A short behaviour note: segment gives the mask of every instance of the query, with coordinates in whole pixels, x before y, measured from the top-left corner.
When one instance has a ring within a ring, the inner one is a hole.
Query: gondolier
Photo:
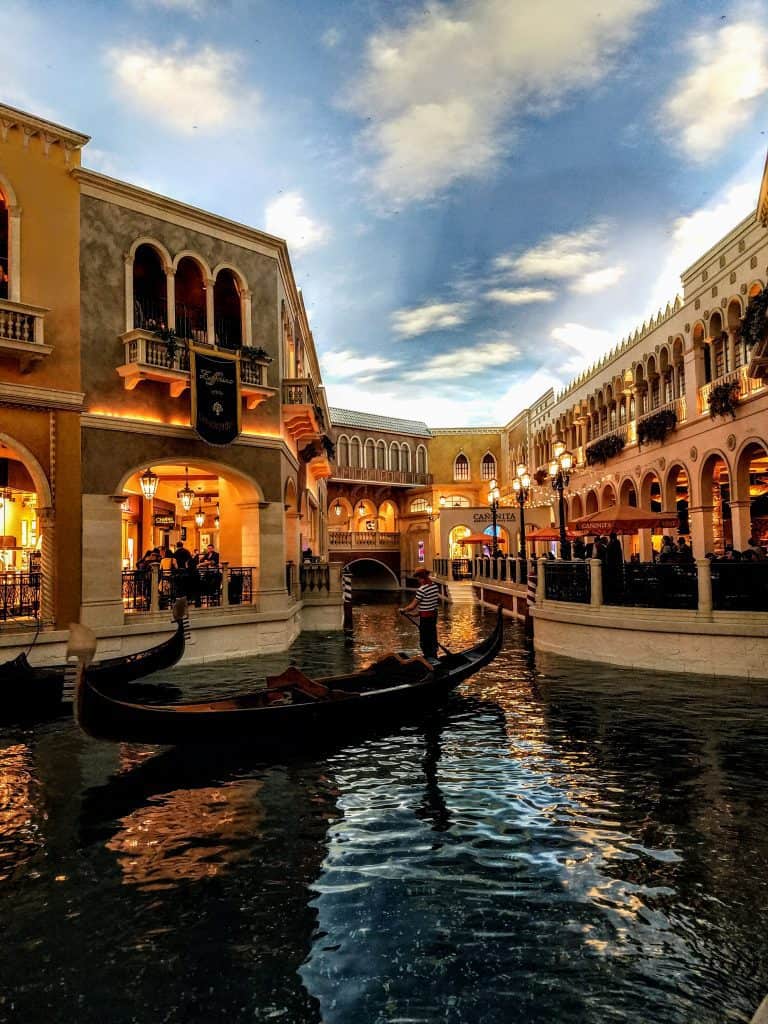
[[[436,583],[431,580],[429,570],[425,568],[420,568],[414,574],[420,584],[413,600],[401,610],[404,614],[413,611],[418,611],[419,621],[419,636],[421,649],[426,658],[433,659],[437,657],[438,644],[437,635],[437,616],[439,597],[439,589]]]

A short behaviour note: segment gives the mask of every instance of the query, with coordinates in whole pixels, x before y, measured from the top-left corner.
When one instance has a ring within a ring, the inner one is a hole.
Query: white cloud
[[[416,381],[445,380],[455,380],[465,375],[469,376],[490,368],[507,371],[509,362],[519,356],[520,352],[516,345],[505,341],[492,341],[433,356],[426,360],[420,370],[409,372],[409,379]]]
[[[343,379],[356,378],[362,381],[368,381],[374,378],[381,371],[392,368],[398,365],[396,361],[384,359],[378,356],[359,356],[348,350],[324,352],[321,356],[321,361],[323,372],[330,379]]]
[[[614,345],[617,340],[609,330],[591,328],[577,323],[569,322],[552,330],[551,336],[562,348],[561,361],[557,368],[563,381],[580,372],[592,364]]]
[[[311,218],[305,211],[304,198],[296,190],[284,194],[267,205],[265,212],[265,225],[266,231],[286,240],[290,248],[297,251],[305,251],[323,244],[329,239],[330,232],[327,226]]]
[[[615,265],[586,273],[583,277],[573,281],[570,287],[573,292],[584,294],[592,294],[605,290],[618,282],[626,274],[626,267],[619,265]]]
[[[255,94],[244,95],[235,78],[241,59],[235,54],[206,47],[194,52],[179,44],[169,51],[143,44],[125,48],[112,48],[107,56],[117,91],[124,103],[178,132],[185,134],[221,131],[228,127],[245,105],[253,106],[257,101]]]
[[[745,124],[755,111],[755,101],[768,91],[768,30],[758,22],[742,21],[722,27],[717,33],[698,34],[689,41],[687,65],[693,69],[681,78],[662,108],[663,126],[682,149],[694,160],[704,161],[727,144],[731,136]]]
[[[653,7],[658,0],[624,0],[613,5],[602,0],[538,0],[536,4],[493,0],[457,0],[450,4],[434,4],[414,15],[404,27],[380,31],[368,40],[365,71],[349,91],[347,106],[372,123],[366,137],[377,158],[372,177],[379,192],[398,202],[428,197],[460,178],[485,174],[510,145],[513,135],[503,127],[512,119],[530,112],[545,113],[556,110],[570,91],[591,86],[612,70],[615,55],[631,39],[640,16]]]
[[[605,224],[596,224],[581,231],[551,236],[535,246],[518,255],[507,253],[496,258],[494,265],[497,270],[508,272],[517,278],[528,279],[558,279],[575,277],[594,270],[602,258],[601,246],[604,239],[606,228]]]
[[[401,337],[412,338],[435,330],[448,329],[462,325],[467,319],[469,312],[469,304],[462,302],[454,303],[431,303],[418,307],[395,311],[391,317],[393,331]]]
[[[321,39],[322,45],[329,49],[333,49],[338,46],[343,38],[343,34],[337,27],[330,27],[322,34]]]
[[[553,301],[557,295],[554,290],[542,288],[524,288],[496,288],[487,292],[485,297],[490,300],[508,305],[520,305],[541,302]]]
[[[673,222],[670,242],[665,246],[662,266],[653,289],[649,305],[652,311],[662,307],[681,291],[680,275],[749,214],[754,211],[757,198],[757,189],[753,174],[750,180],[734,183],[717,199],[689,215],[678,218]]]

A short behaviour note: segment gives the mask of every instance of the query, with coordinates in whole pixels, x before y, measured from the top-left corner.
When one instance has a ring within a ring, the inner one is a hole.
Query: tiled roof
[[[345,427],[377,431],[383,431],[400,434],[429,437],[431,433],[425,422],[384,416],[330,407],[332,425],[336,427]]]

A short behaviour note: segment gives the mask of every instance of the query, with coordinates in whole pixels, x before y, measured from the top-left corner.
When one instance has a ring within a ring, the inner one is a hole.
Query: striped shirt
[[[435,582],[429,581],[418,588],[416,592],[415,598],[418,603],[418,610],[420,614],[431,614],[436,612],[438,608],[439,594],[439,588]]]

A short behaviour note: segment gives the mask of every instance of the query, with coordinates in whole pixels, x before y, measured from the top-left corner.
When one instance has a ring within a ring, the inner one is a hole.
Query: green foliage
[[[639,421],[637,428],[637,435],[638,445],[656,441],[663,442],[667,434],[676,427],[677,416],[674,410],[664,409]]]
[[[729,415],[735,420],[737,402],[740,394],[740,386],[736,381],[715,385],[710,392],[708,398],[710,415],[713,419],[717,416],[725,417]]]
[[[611,434],[586,447],[586,459],[587,465],[605,464],[609,459],[619,454],[625,446],[625,440],[619,434]]]
[[[762,341],[768,332],[768,286],[749,301],[747,308],[740,324],[740,336],[749,349]]]

